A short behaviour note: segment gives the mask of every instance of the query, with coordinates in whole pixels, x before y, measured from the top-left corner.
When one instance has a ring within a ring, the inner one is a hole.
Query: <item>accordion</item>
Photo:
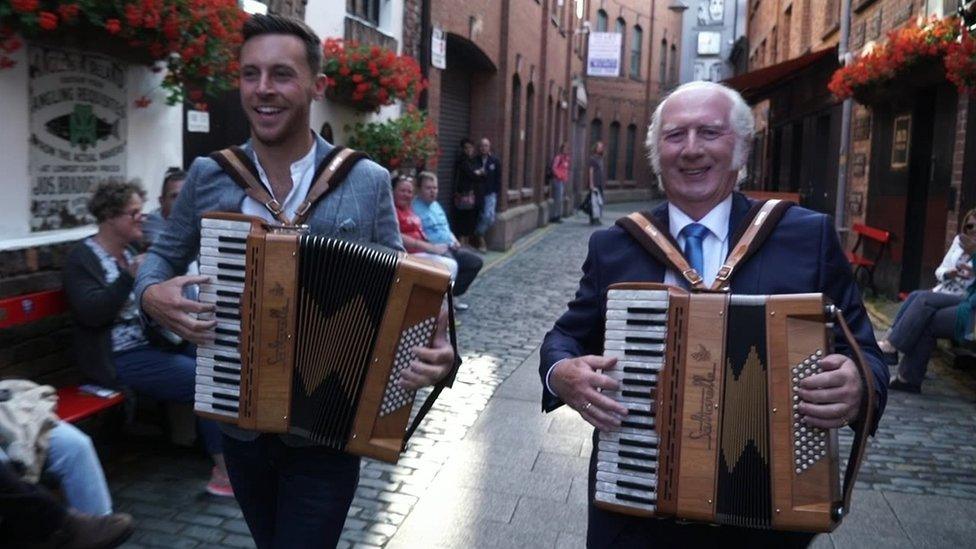
[[[766,296],[695,293],[657,283],[612,284],[607,293],[605,356],[618,358],[616,366],[603,372],[619,382],[619,390],[603,392],[629,409],[617,431],[599,431],[594,450],[597,456],[594,505],[616,512],[766,529],[819,532],[833,530],[843,516],[846,494],[842,494],[839,471],[837,431],[805,426],[798,411],[798,384],[802,379],[820,371],[818,359],[831,353],[834,309],[821,293]]]
[[[207,213],[201,220],[200,273],[211,277],[211,283],[201,285],[200,300],[215,304],[216,334],[214,343],[198,347],[194,409],[201,416],[262,432],[295,434],[340,451],[395,463],[404,445],[416,395],[397,386],[400,374],[414,358],[413,347],[430,345],[450,278],[445,270],[416,258],[341,240],[305,234],[292,227],[268,226],[261,218],[229,213]]]

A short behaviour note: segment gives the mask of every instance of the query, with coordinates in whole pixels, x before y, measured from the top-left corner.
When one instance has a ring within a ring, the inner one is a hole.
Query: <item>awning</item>
[[[785,79],[813,65],[819,61],[829,56],[837,57],[837,46],[812,52],[799,57],[724,80],[722,83],[740,92],[747,101],[751,98],[760,94],[765,90],[781,82]]]

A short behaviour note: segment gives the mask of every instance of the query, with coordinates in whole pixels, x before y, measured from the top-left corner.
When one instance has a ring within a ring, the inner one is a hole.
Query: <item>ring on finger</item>
[[[583,411],[585,411],[589,409],[592,405],[592,402],[587,402],[582,408]]]

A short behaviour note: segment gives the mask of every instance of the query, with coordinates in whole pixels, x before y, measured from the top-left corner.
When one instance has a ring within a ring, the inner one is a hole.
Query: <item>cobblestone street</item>
[[[590,453],[589,430],[577,415],[563,409],[547,416],[540,413],[537,350],[542,337],[574,292],[591,227],[578,217],[533,233],[507,254],[489,256],[490,265],[464,298],[471,308],[460,315],[459,339],[465,362],[452,390],[445,391],[397,465],[364,461],[360,483],[343,536],[343,546],[440,547],[583,547],[586,524],[586,457]],[[816,547],[930,547],[970,545],[976,532],[976,418],[970,372],[956,372],[940,366],[932,369],[923,395],[891,394],[888,408],[861,474],[852,514],[834,534],[817,538]],[[115,442],[103,455],[117,508],[135,515],[138,530],[126,547],[245,547],[253,545],[236,503],[202,494],[210,464],[197,451],[175,448],[156,438]],[[607,212],[606,221],[630,210],[624,205]]]

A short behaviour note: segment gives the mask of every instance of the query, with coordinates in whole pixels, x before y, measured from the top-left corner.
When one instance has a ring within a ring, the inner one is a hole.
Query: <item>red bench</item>
[[[31,323],[49,317],[62,314],[67,311],[67,303],[64,292],[60,289],[22,295],[0,300],[0,329]],[[58,398],[57,413],[62,420],[75,423],[122,403],[125,398],[120,393],[108,398],[103,398],[81,392],[78,386],[68,386],[57,389]]]
[[[877,294],[873,276],[877,265],[887,248],[892,236],[890,232],[854,222],[851,229],[853,233],[857,234],[857,238],[851,250],[846,252],[847,258],[853,269],[856,280],[861,272],[866,276],[866,283],[873,293]],[[865,250],[866,242],[871,242],[876,250],[872,257],[867,256]]]

